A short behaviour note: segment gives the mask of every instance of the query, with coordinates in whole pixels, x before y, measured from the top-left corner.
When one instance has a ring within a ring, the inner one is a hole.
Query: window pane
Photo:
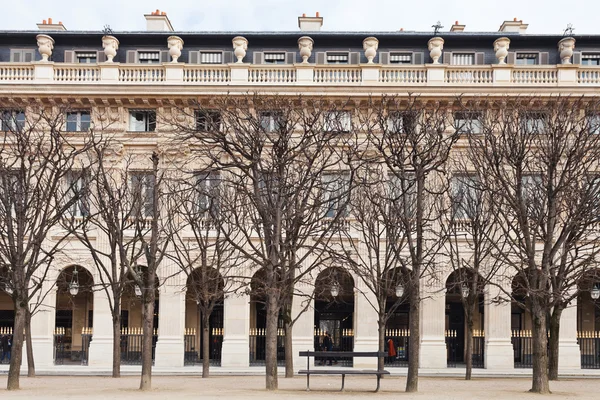
[[[69,132],[73,132],[77,131],[77,113],[68,113],[67,115],[67,119],[66,130]]]
[[[133,131],[145,131],[145,117],[146,117],[144,112],[131,112],[130,115],[130,130]]]
[[[80,115],[80,131],[88,131],[90,128],[91,121],[91,117],[89,113],[87,112],[81,112]]]

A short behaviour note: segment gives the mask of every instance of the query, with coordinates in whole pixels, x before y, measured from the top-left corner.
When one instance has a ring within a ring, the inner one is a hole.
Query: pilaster
[[[108,293],[104,289],[95,291],[94,292],[93,308],[94,324],[92,340],[90,343],[88,365],[96,367],[112,367],[113,349],[112,315],[110,309]]]
[[[39,305],[37,310],[32,317],[31,326],[32,344],[36,367],[42,369],[52,366],[54,363],[54,353],[53,332],[55,327],[56,309],[56,288],[52,288],[52,285],[48,282],[44,282],[44,290],[49,291],[47,296],[44,297],[42,304]],[[25,356],[25,348],[23,354]]]
[[[158,367],[183,367],[184,363],[184,338],[185,316],[185,293],[175,281],[167,282],[162,288],[159,300],[159,315],[158,340],[156,344],[155,359],[155,365]]]
[[[498,286],[488,283],[485,293],[484,305],[485,309],[484,316],[485,348],[485,368],[492,370],[510,370],[514,368],[514,355],[511,340],[511,302],[506,300],[502,301],[501,298],[502,291]]]
[[[362,283],[358,277],[357,282],[358,290],[355,291],[354,334],[354,352],[373,352],[378,350],[378,323],[377,325],[378,316],[376,311],[371,304],[376,304],[375,296]],[[364,358],[354,358],[353,365],[356,368],[377,368],[377,358]]]
[[[420,368],[434,368],[439,369],[447,367],[447,353],[445,339],[445,290],[435,286],[428,286],[423,287],[420,317],[421,340],[420,357],[419,364]]]
[[[249,349],[250,303],[250,296],[245,294],[242,295],[230,294],[224,298],[224,335],[222,349],[222,358],[221,365],[224,367],[249,367]]]
[[[299,357],[299,351],[314,351],[314,301],[311,297],[311,288],[307,285],[301,284],[297,284],[296,291],[299,295],[294,296],[292,304],[292,319],[298,318],[293,327],[292,344],[292,350],[294,366],[294,370],[304,369],[306,366],[306,357]],[[310,304],[305,303],[310,301]]]
[[[577,343],[577,298],[575,298],[567,308],[562,312],[560,324],[559,339],[559,366],[558,364],[559,373],[564,372],[570,372],[581,368],[581,358],[579,345]]]

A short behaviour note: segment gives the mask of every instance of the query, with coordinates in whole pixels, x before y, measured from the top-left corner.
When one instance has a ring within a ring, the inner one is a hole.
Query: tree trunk
[[[278,389],[277,360],[277,330],[278,316],[279,312],[276,299],[274,295],[269,293],[267,296],[267,307],[266,330],[266,354],[265,358],[266,368],[266,390],[274,390]]]
[[[25,329],[25,335],[27,356],[28,372],[28,377],[36,377],[35,368],[35,364],[33,351],[31,329],[31,313],[28,309],[26,312]]]
[[[386,350],[385,333],[385,324],[386,323],[382,322],[382,318],[380,316],[380,320],[378,323],[378,351],[381,352],[385,352]],[[378,357],[378,361],[377,368],[378,370],[382,370],[384,369],[384,365],[385,359],[384,357]]]
[[[112,317],[113,331],[113,349],[112,372],[112,378],[120,378],[121,353],[121,334],[120,330],[121,326],[120,321],[120,310],[119,313],[115,313]]]
[[[539,305],[534,304],[532,308],[532,317],[533,335],[532,339],[533,345],[533,366],[532,387],[530,391],[535,393],[546,394],[550,394],[548,375],[547,339],[546,318],[546,311]]]
[[[289,318],[286,318],[285,323],[285,334],[284,338],[285,342],[284,346],[285,348],[285,378],[294,378],[293,350],[292,341],[292,336],[293,326]]]
[[[472,318],[467,317],[466,343],[465,354],[466,371],[465,376],[465,380],[471,380],[472,373],[472,369],[473,339],[473,325]]]
[[[23,333],[25,325],[26,315],[26,300],[17,299],[15,302],[15,313],[13,333],[13,341],[11,351],[11,357],[8,375],[7,388],[9,390],[17,390],[21,387],[19,382],[21,363],[22,363]]]
[[[143,335],[142,358],[142,368],[140,390],[146,391],[151,389],[151,384],[152,366],[153,362],[152,358],[153,338],[153,328],[155,293],[154,283],[155,279],[154,274],[150,274],[146,282],[152,282],[147,284],[149,287],[145,289],[143,309]]]
[[[555,306],[553,310],[550,321],[549,349],[549,380],[558,380],[559,352],[559,341],[560,319],[562,314],[563,308],[559,306]]]
[[[209,378],[210,358],[210,335],[209,317],[208,313],[204,312],[202,314],[202,327],[203,331],[202,340],[202,367],[202,378]]]
[[[410,337],[409,338],[409,352],[408,369],[406,387],[406,392],[418,392],[418,374],[420,350],[420,292],[418,274],[416,280],[413,276],[411,280],[410,297],[409,320]],[[412,274],[417,273],[414,270]]]

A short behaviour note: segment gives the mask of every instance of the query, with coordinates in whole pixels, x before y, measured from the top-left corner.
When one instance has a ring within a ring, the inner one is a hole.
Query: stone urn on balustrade
[[[106,62],[111,63],[116,55],[117,51],[119,47],[119,41],[114,36],[110,35],[106,35],[102,37],[102,44],[105,54],[107,58]]]
[[[55,42],[53,38],[48,35],[42,34],[38,34],[36,37],[39,52],[42,57],[42,61],[48,62],[49,58],[52,54],[53,47]]]
[[[498,60],[498,64],[506,64],[506,57],[508,56],[508,52],[510,44],[510,39],[506,37],[502,37],[495,40],[493,45],[494,47],[495,55]]]
[[[232,41],[234,50],[234,54],[237,59],[237,63],[242,63],[243,58],[245,57],[248,45],[248,41],[246,38],[239,36],[232,38]]]
[[[307,64],[312,52],[314,43],[313,39],[307,36],[303,36],[298,39],[298,41],[299,53],[302,58],[302,62],[303,64]]]
[[[439,61],[440,56],[441,58],[444,43],[444,39],[440,37],[432,37],[428,42],[428,49],[430,52],[430,56],[433,61],[433,64],[440,64]]]
[[[365,56],[368,60],[368,64],[373,64],[373,59],[375,58],[377,50],[378,50],[378,44],[379,42],[377,38],[373,37],[368,37],[363,40],[363,47]]]
[[[167,40],[168,41],[169,53],[172,59],[171,63],[177,63],[178,58],[181,56],[181,51],[183,48],[184,41],[179,37],[177,36],[169,36]]]
[[[575,39],[572,37],[565,37],[558,42],[558,49],[560,53],[561,64],[571,64],[571,57],[573,56],[573,52],[575,48]]]

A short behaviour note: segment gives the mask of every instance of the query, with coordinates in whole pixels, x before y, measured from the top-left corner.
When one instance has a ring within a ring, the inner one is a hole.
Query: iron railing
[[[13,328],[9,327],[2,327],[0,330],[0,364],[10,364],[12,342],[13,338]]]
[[[339,337],[333,337],[333,347],[332,351],[341,352],[352,352],[354,343],[354,334],[352,329],[342,329]],[[347,367],[353,367],[353,357],[341,357],[332,359],[334,360],[315,358],[315,365],[323,365],[328,364]],[[323,347],[324,338],[325,334],[325,330],[319,329],[315,329],[314,334],[314,347],[316,351],[326,351]]]
[[[531,331],[529,330],[513,330],[511,340],[513,346],[514,360],[514,368],[532,368],[533,364],[533,345]]]
[[[70,359],[70,345],[67,345],[66,329],[62,327],[58,327],[54,329],[53,341],[53,345],[54,361],[55,365],[63,365],[66,360]]]
[[[184,341],[185,352],[184,353],[184,365],[191,365],[202,364],[203,358],[201,336],[196,334],[196,329],[189,328],[185,330]],[[209,340],[209,353],[210,365],[215,366],[221,366],[222,345],[223,339],[223,328],[212,328]]]
[[[401,367],[407,367],[409,358],[409,345],[410,331],[407,329],[387,329],[385,332],[385,350],[388,354],[384,361],[384,366]],[[393,345],[395,355],[391,354],[390,349]]]
[[[80,355],[81,361],[81,365],[88,365],[89,361],[89,348],[92,338],[93,332],[93,328],[83,328],[81,338],[82,338],[81,357]]]
[[[262,328],[250,328],[249,347],[249,358],[250,366],[261,366],[265,365],[266,355],[266,329]],[[277,338],[277,363],[280,367],[285,365],[285,331],[283,328],[279,328]]]
[[[131,365],[141,365],[142,361],[143,335],[143,328],[122,328],[120,338],[121,362],[122,364]],[[158,337],[157,331],[155,328],[152,341],[152,360],[155,361],[155,350]]]
[[[579,331],[577,334],[577,340],[580,348],[581,366],[582,369],[600,369],[600,331]]]
[[[460,344],[459,342],[460,338],[457,335],[456,330],[447,330],[445,333],[445,338],[447,350],[447,368],[453,368],[457,367],[459,363],[464,365],[464,353],[463,353],[465,348],[464,343]],[[472,368],[484,368],[484,358],[485,338],[484,331],[480,330],[473,330],[472,347]]]

